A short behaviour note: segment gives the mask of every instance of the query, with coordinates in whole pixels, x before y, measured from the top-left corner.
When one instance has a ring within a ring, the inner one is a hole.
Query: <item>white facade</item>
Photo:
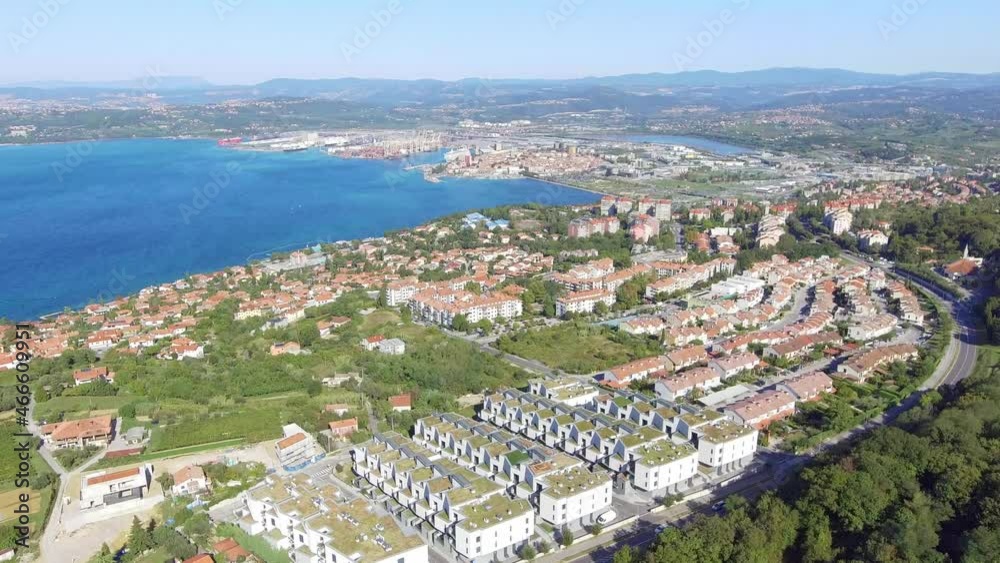
[[[611,506],[612,494],[612,480],[608,478],[596,487],[584,490],[578,493],[564,496],[557,493],[558,489],[554,488],[547,488],[542,491],[539,498],[539,518],[553,525],[558,526],[586,519],[591,520],[605,511]]]
[[[638,489],[645,491],[656,491],[666,489],[677,490],[690,481],[697,474],[699,455],[697,451],[688,444],[678,445],[666,440],[660,440],[642,447],[636,452],[637,458],[634,468],[633,479],[633,485]]]
[[[741,465],[743,460],[752,457],[757,450],[758,430],[749,428],[740,427],[729,421],[725,421],[709,426],[696,429],[699,459],[701,464],[714,468],[724,468],[735,465]]]
[[[483,503],[461,508],[461,514],[466,517],[456,525],[454,547],[459,554],[473,561],[483,561],[492,560],[496,552],[513,554],[514,550],[529,540],[534,530],[534,512],[529,509],[523,512],[514,514],[492,514],[488,512],[490,500]]]

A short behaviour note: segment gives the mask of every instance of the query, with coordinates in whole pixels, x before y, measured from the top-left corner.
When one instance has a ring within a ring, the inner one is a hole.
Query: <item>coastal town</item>
[[[965,246],[961,257],[937,261],[917,274],[892,268],[887,251],[897,252],[896,210],[968,204],[989,195],[992,187],[975,176],[955,177],[931,169],[878,175],[799,179],[780,189],[745,188],[740,194],[706,197],[651,188],[653,178],[763,164],[759,156],[720,157],[678,146],[613,159],[602,142],[525,146],[508,139],[449,149],[442,164],[423,166],[429,177],[535,177],[590,186],[602,178],[617,177],[616,189],[578,206],[517,205],[458,214],[381,237],[321,244],[214,272],[199,273],[35,322],[32,367],[40,374],[33,413],[42,454],[60,478],[41,486],[54,506],[40,539],[47,553],[97,552],[117,543],[136,521],[184,518],[197,531],[169,541],[210,547],[185,561],[232,561],[283,552],[293,561],[512,561],[562,550],[640,519],[685,506],[721,513],[732,483],[751,483],[744,493],[778,482],[816,453],[893,409],[928,382],[953,375],[952,310],[935,287],[971,287],[992,266]],[[345,158],[397,158],[441,148],[441,138],[397,138],[389,144],[368,136],[368,150],[339,140],[330,152]],[[0,371],[17,363],[12,349],[0,355]],[[911,250],[928,258],[937,252],[930,247]]]

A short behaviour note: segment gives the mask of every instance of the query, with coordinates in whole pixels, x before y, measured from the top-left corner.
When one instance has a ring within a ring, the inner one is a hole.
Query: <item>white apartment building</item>
[[[593,290],[571,293],[557,299],[556,306],[556,310],[557,316],[562,316],[568,313],[585,314],[592,313],[598,303],[603,303],[609,307],[613,305],[616,301],[616,297],[615,293],[604,289],[595,289]]]
[[[825,214],[823,222],[825,226],[831,230],[833,234],[838,236],[850,231],[853,221],[853,214],[847,209],[835,209]]]
[[[298,469],[314,461],[316,457],[323,453],[322,449],[313,437],[296,424],[288,424],[283,427],[284,438],[276,442],[275,451],[281,466],[289,470]]]
[[[555,526],[569,525],[573,526],[590,524],[611,506],[612,496],[612,482],[609,474],[605,472],[593,472],[581,467],[576,467],[563,472],[541,477],[542,489],[538,500],[539,518]]]
[[[275,548],[287,552],[295,563],[342,563],[353,562],[380,563],[428,563],[427,545],[417,536],[406,536],[390,516],[381,516],[362,497],[349,502],[332,486],[315,487],[309,479],[267,477],[265,481],[240,495],[244,504],[240,511],[239,525],[248,533],[262,536]]]
[[[459,520],[454,529],[454,547],[458,554],[466,558],[473,563],[483,563],[497,559],[505,559],[516,554],[519,549],[529,541],[534,531],[534,512],[529,503],[522,499],[512,500],[501,495],[496,495],[480,503],[463,506],[457,510]]]
[[[635,452],[636,458],[633,471],[633,486],[641,491],[655,492],[664,491],[675,493],[690,486],[698,471],[699,453],[689,444],[677,444],[669,440],[658,440],[639,447]]]
[[[571,378],[564,378],[555,380],[548,380],[542,379],[534,380],[529,383],[529,392],[571,406],[583,406],[589,404],[599,396],[600,392],[598,388],[591,385],[585,384]]]
[[[722,421],[697,428],[693,432],[693,441],[697,446],[700,463],[716,470],[719,475],[735,469],[742,468],[744,464],[749,463],[757,449],[758,432],[755,428],[742,426],[727,420]]]

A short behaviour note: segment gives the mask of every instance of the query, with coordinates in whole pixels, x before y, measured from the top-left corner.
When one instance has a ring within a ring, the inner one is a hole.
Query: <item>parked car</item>
[[[615,520],[617,516],[616,512],[613,510],[609,510],[598,517],[597,522],[602,525],[608,524]]]
[[[725,508],[725,501],[718,501],[711,506],[711,509],[716,512],[722,512]]]

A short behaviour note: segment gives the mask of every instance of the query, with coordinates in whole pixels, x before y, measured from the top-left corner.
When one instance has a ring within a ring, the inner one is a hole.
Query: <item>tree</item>
[[[595,536],[599,536],[603,531],[603,526],[600,522],[596,522],[590,526],[590,532]]]
[[[520,554],[522,558],[529,561],[533,560],[537,556],[537,552],[533,546],[529,543],[523,547]]]
[[[530,289],[526,289],[521,295],[522,306],[524,310],[528,310],[536,301],[536,295]]]
[[[568,547],[572,545],[575,539],[573,534],[568,525],[563,525],[560,530],[559,538],[560,542],[564,547]]]
[[[203,545],[213,530],[208,515],[204,512],[199,512],[191,517],[185,524],[183,530],[196,544]]]
[[[626,545],[615,553],[612,559],[612,563],[635,563],[637,560],[637,550],[634,550],[630,545]]]
[[[609,311],[609,307],[603,302],[598,302],[595,306],[594,311],[598,316],[602,316],[607,315]]]
[[[127,544],[130,554],[134,557],[138,557],[154,547],[151,535],[149,531],[138,518],[134,516],[128,537]]]
[[[550,544],[545,540],[541,540],[538,544],[537,550],[539,554],[544,554],[551,550]]]
[[[466,332],[469,330],[470,324],[465,314],[457,314],[453,319],[452,324],[452,328],[457,331],[462,332]]]
[[[162,472],[156,479],[158,483],[159,483],[165,494],[169,493],[175,483],[172,475],[168,472]]]
[[[115,563],[115,555],[110,549],[106,543],[104,543],[101,548],[99,552],[95,558],[91,560],[91,563]]]
[[[119,416],[125,418],[134,418],[136,414],[136,409],[135,404],[129,403],[119,408]]]
[[[545,317],[552,318],[556,316],[557,310],[555,300],[551,296],[547,295],[545,298],[543,308],[543,313]]]
[[[384,308],[388,306],[387,286],[383,285],[379,293],[376,303],[377,307]]]

